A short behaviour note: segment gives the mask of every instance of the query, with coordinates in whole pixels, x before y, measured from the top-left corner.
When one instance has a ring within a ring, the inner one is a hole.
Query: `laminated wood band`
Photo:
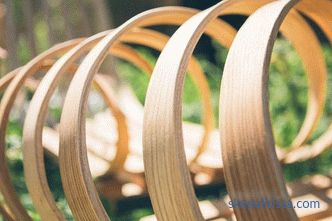
[[[332,8],[332,2],[328,0],[316,0],[314,5],[311,0],[302,0],[294,7],[299,11],[307,16],[315,22],[319,26],[332,45],[332,24],[331,26],[332,16],[331,12]],[[283,161],[285,163],[290,163],[307,160],[316,157],[324,152],[332,146],[332,123],[327,130],[317,139],[310,145],[297,150],[292,151],[286,155]]]
[[[195,45],[209,22],[219,15],[232,13],[243,14],[250,14],[265,2],[263,1],[231,1],[222,3],[195,16],[181,26],[168,43],[158,60],[150,83],[146,102],[144,126],[144,156],[146,176],[148,187],[155,213],[159,220],[203,220],[202,216],[198,208],[195,197],[184,160],[183,142],[181,124],[181,95],[186,67]],[[283,33],[296,47],[304,63],[310,79],[316,81],[310,85],[319,85],[324,88],[326,84],[326,69],[319,43],[315,35],[303,18],[293,11],[285,21],[282,27]],[[311,99],[314,103],[316,113],[320,113],[325,96],[325,90],[319,90],[314,86],[311,92],[317,95]],[[313,129],[306,125],[314,125],[320,115],[313,116],[309,111],[310,120],[305,123],[306,136],[299,135],[302,144]],[[304,41],[310,48],[318,53],[317,64],[310,51],[300,50],[300,46]],[[312,70],[319,65],[319,76]],[[282,184],[278,192],[284,191]],[[159,82],[168,82],[168,85],[163,85]],[[291,211],[289,216],[294,216]],[[283,196],[287,198],[287,193]],[[228,108],[227,104],[224,108]]]
[[[136,16],[118,28],[108,35],[93,48],[83,61],[78,70],[69,88],[66,98],[61,119],[60,142],[60,169],[66,196],[75,218],[79,220],[109,220],[109,219],[101,203],[92,181],[87,162],[85,138],[84,115],[88,93],[93,75],[97,72],[107,53],[107,50],[113,46],[124,34],[140,25],[144,21],[146,21],[145,25],[155,25],[164,24],[179,25],[196,13],[196,11],[179,7],[168,7],[166,8],[161,8],[148,11]],[[222,21],[216,20],[209,27],[208,34],[218,36],[218,40],[222,41],[223,45],[229,45],[236,31],[230,26]],[[226,30],[225,35],[218,35],[218,30]]]
[[[56,46],[44,53],[44,56],[40,55],[38,60],[36,59],[22,68],[18,70],[18,69],[8,74],[5,78],[0,80],[0,88],[3,89],[8,86],[8,90],[4,93],[4,99],[9,97],[5,103],[2,99],[0,106],[6,112],[0,123],[5,124],[5,128],[8,121],[8,117],[16,96],[22,85],[28,83],[27,78],[35,74],[41,69],[46,69],[51,67],[52,65],[49,60],[50,58],[55,57],[79,43],[82,40],[76,40]],[[97,77],[95,84],[102,94],[111,111],[115,113],[115,117],[122,129],[122,130],[118,132],[122,142],[127,148],[126,142],[128,142],[127,135],[126,125],[124,116],[112,101],[113,97],[109,90],[106,86],[102,77]],[[13,212],[17,220],[24,220],[29,218],[24,210],[16,196],[13,187],[9,179],[6,179],[1,189],[4,193],[4,197],[10,209],[17,212],[21,206],[21,213]],[[123,45],[118,44],[113,49],[113,53],[117,56],[121,58],[127,59],[138,65],[144,70],[151,70],[148,64],[143,60],[140,57],[135,51]],[[43,155],[39,155],[43,162],[28,161],[28,165],[31,167],[37,163],[39,169],[30,173],[28,177],[32,176],[37,179],[31,182],[34,185],[42,183],[43,188],[37,190],[39,191],[37,192],[44,193],[44,188],[48,187],[44,168]],[[37,172],[40,172],[44,170],[43,174],[45,178],[44,180],[40,180],[40,176],[33,176]],[[49,208],[47,202],[42,206],[42,211],[50,211],[46,209]],[[72,72],[76,70],[72,68],[73,64],[67,68],[66,71]],[[1,174],[7,174],[8,178],[9,176],[8,170],[1,170]],[[36,133],[42,134],[42,126]],[[29,178],[27,180],[27,184],[30,188],[31,186]],[[29,149],[28,153],[33,154],[33,149]],[[50,220],[52,216],[48,216],[47,219]],[[120,150],[126,150],[122,146]],[[8,193],[8,189],[14,192]],[[5,164],[5,160],[0,163]],[[5,129],[4,128],[3,134],[5,135]],[[30,66],[30,68],[26,68],[26,66]],[[43,126],[43,121],[40,125]],[[26,158],[25,160],[24,159],[26,165]],[[46,219],[45,215],[43,218]]]
[[[221,139],[223,150],[224,172],[228,191],[232,200],[241,200],[258,202],[263,199],[270,200],[277,200],[281,202],[288,202],[289,200],[281,170],[276,154],[269,113],[268,98],[268,72],[273,46],[281,24],[290,10],[298,1],[294,0],[284,0],[270,3],[257,10],[245,23],[239,31],[229,52],[225,66],[221,89],[220,110],[220,117]],[[263,209],[247,208],[234,209],[238,221],[247,220],[298,220],[293,208],[267,208]]]
[[[46,74],[34,95],[29,107],[24,126],[24,164],[26,181],[35,206],[43,219],[54,220],[65,220],[61,213],[57,208],[48,186],[45,172],[42,143],[42,130],[46,116],[49,101],[59,81],[67,72],[69,67],[73,65],[75,61],[88,51],[103,37],[110,32],[105,32],[91,37],[81,42],[58,60],[55,64]],[[125,117],[113,101],[112,96],[112,92],[104,79],[100,76],[96,76],[94,80],[98,89],[102,94],[108,106],[115,117],[117,124],[119,136],[116,155],[112,163],[118,167],[122,167],[128,153],[128,135]],[[124,45],[118,44],[109,52],[137,65],[140,68],[146,71],[151,71],[151,68],[136,54],[123,50]]]
[[[327,72],[323,54],[319,44],[319,42],[313,30],[306,22],[302,16],[294,11],[291,11],[287,16],[280,29],[280,32],[291,42],[302,61],[307,74],[308,82],[308,103],[306,115],[300,131],[292,142],[290,150],[299,148],[309,137],[312,133],[318,121],[323,109],[325,102],[326,94],[327,78],[326,74]],[[238,14],[249,15],[262,5],[273,1],[267,0],[248,0],[236,5],[235,7],[231,7],[225,10],[224,14]],[[326,20],[325,23],[321,22],[317,25],[325,24],[322,27],[326,27]],[[328,30],[325,28],[324,31],[327,35],[329,34]],[[301,12],[306,12],[305,7]],[[307,15],[313,19],[311,15]]]
[[[202,137],[201,142],[195,155],[190,163],[195,164],[200,155],[207,149],[209,138],[210,133],[214,127],[214,120],[211,100],[211,96],[209,86],[206,78],[200,65],[198,61],[194,57],[189,61],[188,71],[193,80],[197,87],[202,100],[203,118],[202,122],[204,130],[204,133]],[[152,48],[161,52],[164,47],[169,39],[168,36],[152,30],[143,29],[139,29],[139,32],[137,29],[124,35],[120,38],[123,42],[140,44],[144,46]],[[151,75],[152,71],[148,73]]]
[[[74,105],[80,108],[80,112],[84,107],[85,103],[84,98],[79,99],[83,101],[78,101],[74,104],[74,95],[69,95],[69,91],[67,96],[68,102],[68,111],[63,113],[64,125],[71,125],[67,122],[73,122],[73,124],[77,124],[76,128],[69,129],[69,126],[64,126],[64,133],[63,144],[67,147],[63,148],[61,147],[60,151],[63,150],[68,160],[64,159],[63,165],[69,164],[67,163],[77,161],[75,166],[72,170],[76,172],[71,175],[72,177],[79,170],[83,178],[82,177],[81,183],[83,184],[81,189],[77,189],[76,194],[71,187],[67,187],[68,198],[81,197],[80,203],[74,206],[74,202],[70,203],[77,216],[82,217],[89,217],[92,219],[98,219],[97,217],[104,219],[107,219],[105,212],[102,208],[93,186],[91,185],[91,181],[89,177],[84,177],[85,169],[85,154],[86,150],[84,141],[84,137],[79,137],[84,135],[84,129],[81,124],[82,118],[79,113],[77,114],[72,113],[69,118],[66,115],[69,110],[69,106]],[[106,48],[111,46],[112,41],[118,37],[117,34],[110,34],[108,41],[104,39],[103,42],[105,44],[99,43],[89,54],[82,64],[82,70],[79,70],[81,76],[85,78],[85,83],[82,79],[78,80],[74,80],[71,87],[80,89],[82,97],[86,96],[85,94],[89,87],[89,82],[93,73],[99,66],[103,59]],[[66,186],[70,186],[69,181],[70,176],[64,173],[63,178]],[[150,21],[146,20],[141,20],[135,24],[144,24],[151,25],[152,18]],[[115,32],[123,32],[124,26],[129,26],[133,19],[132,19]],[[156,17],[159,20],[163,20],[164,24],[168,24],[162,19],[162,12]],[[69,138],[68,134],[75,134],[76,142],[72,139]],[[85,200],[90,201],[90,204],[82,205]],[[72,89],[70,93],[74,94],[79,92]],[[71,142],[76,143],[76,145],[67,145]],[[83,153],[83,157],[81,158],[77,157]],[[80,85],[74,81],[81,81]],[[74,149],[68,149],[67,146],[70,146]],[[308,133],[310,133],[312,129],[310,129]],[[70,154],[72,154],[72,160],[71,158]],[[171,16],[169,13],[167,16]],[[178,18],[182,18],[179,15]],[[97,54],[98,50],[100,54]],[[77,115],[74,118],[73,115]],[[82,184],[76,184],[79,186]],[[319,116],[318,112],[317,116]]]
[[[69,66],[84,54],[90,50],[99,40],[108,33],[101,33],[82,42],[66,54],[60,58],[43,79],[32,100],[26,117],[24,133],[24,158],[25,174],[29,190],[34,201],[35,205],[41,216],[50,219],[55,219],[61,217],[61,213],[57,209],[48,187],[46,180],[43,163],[42,130],[46,115],[49,100],[54,91],[57,84],[60,79],[66,72],[67,67]],[[163,46],[167,41],[167,37],[156,32],[138,29],[122,37],[121,41],[133,43],[149,45],[157,50],[161,50]],[[111,171],[116,172],[121,172],[124,163],[128,154],[128,135],[124,133],[120,133],[118,141],[123,145],[117,145],[117,153],[111,165]],[[118,121],[118,129],[127,130],[124,117],[120,111],[110,99],[107,99],[108,105],[112,107],[113,114],[117,115],[117,119],[122,119],[122,123]],[[191,65],[189,70],[197,76],[204,76],[196,60],[193,60],[193,65]],[[99,76],[96,80],[98,83],[98,88],[104,93],[110,93],[106,83]],[[198,78],[198,82],[206,82],[206,78]],[[208,94],[206,86],[201,93]],[[110,48],[117,54],[115,50],[117,46]]]
[[[301,130],[299,134],[292,144],[292,147],[299,147],[308,137],[317,121],[323,105],[325,88],[324,86],[325,82],[325,75],[324,77],[325,70],[324,64],[321,58],[321,52],[317,50],[316,51],[317,47],[312,47],[314,51],[318,52],[318,58],[313,59],[304,52],[302,54],[301,51],[308,51],[308,49],[302,49],[295,46],[297,45],[299,46],[302,39],[296,39],[292,33],[289,29],[281,27],[281,30],[284,34],[294,45],[298,52],[304,62],[309,78],[309,83],[313,84],[308,88],[311,88],[311,95],[309,91],[309,104],[308,111],[304,125]],[[205,109],[204,113],[205,113],[204,117],[205,121],[203,122],[205,129],[205,134],[203,138],[202,143],[196,156],[194,160],[196,160],[199,156],[205,149],[208,138],[208,133],[211,129],[213,125],[213,118],[208,116],[212,116],[210,107],[209,102],[209,91],[204,95],[204,90],[208,89],[206,82],[198,64],[193,58],[189,63],[189,72],[193,74],[193,78],[195,82],[199,88],[203,88],[202,100],[203,100],[204,107],[209,106],[210,110]],[[168,39],[167,37],[155,32],[146,30],[142,30],[142,33],[138,32],[135,38],[135,31],[133,31],[134,34],[130,33],[126,36],[120,37],[120,40],[126,41],[127,37],[127,42],[134,43],[138,41],[143,45],[149,46],[159,50],[163,48]],[[148,64],[141,60],[137,59],[135,53],[127,53],[131,50],[122,45],[122,50],[119,49],[118,56],[122,58],[126,58],[130,57],[130,61],[146,71],[146,72],[150,72],[150,68]],[[158,15],[152,23],[149,19],[141,20],[136,23],[136,26],[143,25],[141,26],[159,24],[155,22],[157,21],[161,24],[180,24],[173,19],[175,18],[170,15],[165,16],[170,18],[170,22],[162,16]],[[266,3],[268,1],[260,1],[258,0],[252,3],[254,4],[258,4],[257,7],[250,6],[253,8],[244,6],[244,8],[240,7],[235,10],[230,7],[231,11],[224,10],[225,14],[230,13],[245,14],[249,15],[254,10],[262,4]],[[117,155],[120,159],[115,158],[113,162],[114,167],[122,167],[126,154],[119,154],[121,151],[126,152],[126,148],[118,148]],[[211,32],[210,35],[218,40],[219,39],[226,47],[230,45],[231,38],[224,38],[217,34],[217,32]],[[107,93],[111,91],[105,92],[109,89],[102,78],[97,77],[96,80],[98,82],[99,78],[99,84],[97,83],[97,87],[103,93]],[[310,76],[313,77],[312,73],[313,71],[313,63],[316,63],[316,68],[319,67],[317,72],[320,73],[310,81]],[[193,15],[184,10],[185,13],[181,14],[178,18],[182,19],[186,19]],[[295,21],[302,23],[301,17],[294,13],[290,13]],[[234,35],[234,31],[228,28],[229,32],[225,31],[225,36],[230,36]],[[108,103],[109,106],[112,106],[116,113],[118,113],[116,107],[114,103]],[[316,11],[313,10],[308,14],[309,18],[311,14],[315,19]],[[150,36],[150,39],[160,39],[151,43],[146,36]],[[49,91],[46,93],[52,93],[52,88],[45,87]],[[312,32],[309,28],[309,31],[304,31],[309,36]],[[315,38],[312,42],[318,46],[317,42]],[[317,18],[321,25],[326,24]],[[44,207],[40,206],[40,210],[46,211]],[[111,49],[116,50],[118,44]],[[212,27],[212,26],[213,21],[207,25]],[[176,8],[175,11],[182,11],[180,9]],[[41,133],[42,125],[38,131]],[[123,120],[125,116],[120,116]],[[38,120],[35,122],[44,122]],[[50,220],[50,216],[43,216],[49,218]],[[13,82],[17,81],[16,77]],[[124,124],[118,123],[119,126]],[[142,35],[144,31],[146,35]],[[193,71],[191,71],[191,67],[193,67]],[[31,152],[27,154],[33,155]],[[30,68],[35,68],[35,65]],[[36,131],[34,130],[26,130],[29,131]],[[118,139],[121,140],[127,140],[125,139]],[[45,205],[44,203],[39,205]],[[170,9],[175,9],[173,8],[167,8]],[[250,5],[248,0],[248,5]],[[136,39],[141,39],[135,41]],[[42,108],[38,110],[39,112]],[[306,11],[304,8],[304,12]],[[29,68],[27,72],[30,70]],[[13,100],[15,96],[14,94]],[[37,155],[33,156],[36,157]]]
[[[1,131],[0,135],[3,140],[3,144],[0,149],[1,149],[0,170],[1,177],[0,182],[0,190],[4,198],[5,203],[8,205],[8,209],[11,210],[11,214],[13,214],[13,219],[18,220],[30,220],[30,218],[20,202],[15,192],[15,190],[11,182],[6,162],[5,153],[5,142],[6,126]],[[21,67],[9,73],[4,77],[0,79],[0,90],[2,91],[6,89],[22,69],[24,67]],[[40,62],[40,67],[35,69],[36,72],[41,69],[48,69],[51,64],[49,60]],[[15,98],[11,98],[11,96],[9,96],[6,101],[13,105]],[[63,44],[63,48],[66,48],[72,42],[68,42]],[[1,102],[5,99],[5,95],[3,95]],[[9,109],[6,113],[7,117],[9,116]],[[15,90],[16,94],[20,91],[16,91]]]

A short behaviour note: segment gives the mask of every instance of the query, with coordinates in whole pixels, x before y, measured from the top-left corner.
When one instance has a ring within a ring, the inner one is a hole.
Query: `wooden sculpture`
[[[66,220],[57,206],[47,181],[44,163],[44,147],[58,157],[65,195],[75,220],[103,221],[110,220],[99,198],[93,178],[102,174],[120,182],[137,182],[144,191],[146,185],[157,220],[166,221],[221,220],[287,220],[310,220],[332,216],[331,202],[322,197],[327,207],[319,211],[311,211],[304,214],[291,208],[271,208],[259,209],[235,208],[232,212],[222,200],[209,202],[216,206],[217,213],[210,216],[201,210],[194,192],[193,177],[200,172],[218,174],[219,181],[225,182],[231,200],[257,201],[264,199],[287,201],[311,193],[318,196],[325,196],[327,190],[332,189],[331,177],[320,178],[318,182],[328,179],[328,184],[319,188],[305,179],[291,184],[287,188],[281,172],[281,164],[290,164],[319,156],[332,146],[332,126],[310,145],[306,144],[318,122],[326,100],[327,70],[319,40],[310,26],[302,15],[307,16],[320,27],[332,44],[332,2],[328,0],[277,0],[225,0],[202,12],[182,7],[166,7],[149,10],[132,18],[117,28],[83,39],[76,39],[59,44],[39,55],[22,67],[11,72],[0,79],[0,89],[3,93],[0,104],[0,192],[4,199],[0,207],[0,213],[6,220],[32,220],[19,200],[10,178],[6,162],[6,131],[10,113],[18,94],[23,87],[29,87],[35,91],[26,116],[23,135],[24,171],[28,189],[34,205],[42,220]],[[308,102],[306,115],[300,130],[288,149],[276,151],[268,107],[268,70],[273,46],[279,32],[291,42],[302,61],[308,81]],[[126,171],[125,163],[131,155],[129,129],[131,123],[117,101],[119,94],[114,92],[105,76],[99,73],[99,68],[109,54],[128,61],[151,76],[144,109],[144,125],[138,125],[143,131],[143,153],[135,160],[144,160],[144,173]],[[203,71],[193,53],[195,47],[204,33],[229,50],[224,70],[220,95],[220,115],[219,119],[222,159],[217,167],[203,166],[199,161],[208,151],[215,152],[209,140],[215,139],[214,119],[209,85]],[[116,155],[112,158],[103,158],[102,151],[87,144],[90,139],[99,139],[89,134],[86,124],[86,110],[89,92],[93,85],[99,91],[115,120],[115,130],[118,135],[114,148]],[[182,92],[186,70],[200,92],[202,108],[202,126],[192,125],[182,122]],[[44,128],[50,100],[61,80],[68,73],[73,74],[65,99],[58,133],[54,128]],[[188,163],[184,148],[189,148],[183,137],[185,128],[197,128],[203,130],[202,138],[194,155]],[[125,44],[138,44],[161,52],[154,68],[133,49]],[[250,16],[238,32],[231,26],[217,17],[231,14]],[[171,37],[147,28],[158,25],[180,26]],[[92,159],[95,164],[102,161],[107,163],[107,169],[100,173],[94,173]],[[45,73],[40,81],[33,77],[41,70]],[[310,177],[311,182],[318,177]]]

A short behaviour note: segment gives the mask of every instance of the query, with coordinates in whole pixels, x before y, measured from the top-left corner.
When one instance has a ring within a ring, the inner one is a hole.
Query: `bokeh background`
[[[191,0],[48,0],[3,0],[0,6],[0,45],[3,50],[0,51],[1,60],[0,73],[3,76],[9,71],[26,63],[38,54],[59,42],[79,37],[90,36],[101,31],[116,27],[138,13],[151,8],[172,5],[181,5],[201,9],[205,9],[219,1],[213,0],[196,1]],[[299,130],[305,114],[307,102],[307,82],[301,61],[289,42],[280,36],[275,45],[270,70],[269,90],[270,96],[270,109],[276,142],[280,146],[288,147]],[[7,133],[7,143],[8,147],[7,156],[12,178],[23,203],[35,220],[40,220],[34,209],[24,181],[21,144],[23,118],[24,120],[25,108],[13,111]],[[224,63],[227,55],[227,50],[203,35],[195,52],[207,76],[212,91],[216,125],[218,120],[218,104],[220,85]],[[112,76],[117,79],[119,84],[127,84],[132,88],[139,101],[143,104],[148,83],[148,76],[130,64],[120,60],[112,60],[111,65],[106,71]],[[314,159],[290,165],[283,168],[286,179],[292,181],[311,174],[326,174],[330,172],[332,167],[332,150]],[[153,212],[148,202],[135,201],[129,206],[115,205],[102,196],[105,207],[113,220],[137,220]],[[46,162],[46,168],[50,185],[56,200],[68,219],[72,219],[71,213],[63,194],[57,161],[45,154]],[[183,103],[184,103],[183,114],[184,120],[201,123],[201,110],[198,92],[195,88],[192,81],[188,78],[185,83]],[[331,89],[332,75],[328,75],[328,94],[324,113],[309,143],[323,133],[332,121],[332,93]],[[325,38],[317,27],[313,26],[319,38],[323,43],[323,49],[330,74],[332,70],[332,51]],[[156,51],[135,45],[131,45],[153,65],[159,56]],[[61,105],[51,105],[50,110],[49,123],[58,122],[61,114]],[[222,18],[238,29],[247,17],[241,16],[227,16]],[[199,194],[199,198],[204,199],[221,196],[227,192],[223,186],[213,189],[213,194]],[[156,27],[154,28],[168,34],[174,32],[174,27]],[[96,112],[106,107],[102,104],[97,105]],[[27,100],[31,99],[33,93],[27,90]],[[312,21],[308,21],[312,26]],[[140,205],[135,207],[135,203]]]

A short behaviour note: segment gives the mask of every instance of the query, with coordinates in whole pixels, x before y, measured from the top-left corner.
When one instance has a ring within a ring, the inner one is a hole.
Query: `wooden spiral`
[[[25,86],[36,90],[29,106],[24,124],[23,143],[25,179],[34,205],[43,220],[65,220],[54,199],[47,181],[44,163],[43,132],[50,100],[61,80],[68,73],[74,74],[65,98],[60,125],[59,165],[66,198],[76,220],[110,220],[99,198],[89,166],[85,119],[88,96],[92,85],[97,89],[115,118],[118,137],[115,156],[109,164],[108,174],[125,174],[125,163],[130,153],[129,145],[130,139],[126,117],[116,102],[116,95],[103,75],[99,74],[99,69],[108,54],[124,59],[151,75],[145,104],[143,133],[144,161],[146,183],[156,217],[161,221],[182,221],[205,220],[196,197],[185,154],[182,124],[182,93],[186,70],[198,89],[202,106],[202,127],[204,131],[199,147],[189,165],[189,169],[197,167],[199,158],[207,150],[211,132],[215,129],[210,89],[203,71],[192,52],[204,33],[229,50],[224,70],[220,95],[220,132],[223,160],[218,171],[223,173],[230,198],[251,201],[267,199],[289,200],[280,165],[311,159],[320,155],[332,146],[332,126],[310,145],[305,144],[313,132],[322,113],[326,97],[327,71],[320,43],[312,29],[302,15],[307,16],[321,28],[328,40],[332,43],[332,2],[328,0],[318,0],[314,3],[309,0],[245,0],[225,0],[202,12],[182,7],[166,7],[149,10],[132,18],[116,29],[100,33],[85,39],[77,39],[59,44],[44,52],[22,67],[11,72],[0,79],[0,90],[4,91],[0,105],[0,191],[5,201],[0,207],[0,214],[8,220],[32,220],[20,202],[12,184],[6,162],[6,130],[10,114],[19,91]],[[308,79],[308,103],[305,118],[297,135],[287,150],[276,153],[268,107],[268,69],[273,48],[278,32],[290,41],[301,59]],[[281,209],[272,208],[260,209],[236,208],[234,212],[237,220],[299,220],[293,208]],[[128,47],[127,43],[141,45],[161,52],[154,68],[132,48]],[[231,14],[250,16],[238,32],[232,26],[217,17]],[[171,37],[146,28],[158,25],[180,26]],[[34,77],[41,70],[46,72],[37,85]]]

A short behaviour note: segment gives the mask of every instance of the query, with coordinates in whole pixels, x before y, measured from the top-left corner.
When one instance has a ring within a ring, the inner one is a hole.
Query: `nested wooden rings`
[[[61,121],[61,130],[60,163],[65,193],[74,215],[77,219],[98,220],[109,220],[101,204],[94,187],[91,178],[88,173],[85,142],[84,113],[85,104],[88,89],[91,82],[91,77],[95,74],[106,55],[106,51],[126,32],[136,27],[151,25],[164,24],[178,25],[183,23],[187,19],[193,15],[197,11],[178,7],[171,7],[152,10],[141,14],[128,21],[103,39],[85,58],[75,76],[70,87],[68,91]],[[222,21],[215,21],[209,28],[209,33],[224,45],[229,45],[235,33],[234,29]],[[203,83],[204,77],[193,73],[194,82]],[[217,30],[228,30],[227,35],[219,36]],[[75,185],[72,184],[75,179]]]
[[[159,58],[150,83],[146,104],[144,134],[144,156],[146,176],[149,191],[158,220],[203,220],[192,187],[184,159],[183,143],[181,125],[181,91],[188,58],[192,53],[193,49],[199,38],[204,31],[204,27],[212,20],[219,15],[241,10],[247,12],[254,9],[269,1],[243,1],[241,6],[241,1],[224,1],[192,18],[180,27],[170,40]],[[306,45],[312,42],[311,48],[317,52],[317,57],[312,57],[312,51],[298,50],[301,58],[307,60],[312,60],[310,69],[305,64],[307,71],[311,69],[312,77],[317,79],[315,83],[311,82],[317,96],[310,97],[315,101],[321,103],[315,107],[322,110],[325,95],[326,75],[326,70],[323,57],[316,37],[310,28],[296,11],[292,11],[283,24],[283,30],[289,29],[283,33],[293,36],[291,41],[295,45],[296,40],[299,47],[303,47],[303,38],[307,38]],[[274,170],[270,168],[271,175],[265,173],[261,178],[267,177],[265,183],[269,184],[271,193],[265,190],[266,197],[271,195],[276,196],[280,199],[289,200],[281,174],[275,161],[270,165]],[[277,210],[272,210],[261,220],[280,220],[295,219],[295,213],[291,209]],[[241,167],[247,177],[251,177],[252,170],[256,170],[256,165],[246,165]],[[246,156],[239,158],[233,147],[229,146],[228,154],[237,159],[239,165]],[[305,134],[301,132],[296,140],[302,140],[296,146],[303,143],[310,132],[302,126],[302,131],[307,131]],[[228,121],[235,121],[236,117],[223,116],[221,126],[227,126]],[[233,173],[227,172],[229,176],[236,180],[241,173],[233,168]],[[238,137],[221,133],[224,140],[231,139],[235,142]],[[232,113],[233,109],[227,104],[222,103],[221,107]],[[227,87],[233,89],[235,94],[243,86],[235,87],[230,83]],[[241,128],[227,128],[231,132],[243,133]],[[253,42],[261,26],[256,26],[257,31],[251,33]],[[228,163],[228,171],[230,166],[229,159],[224,157],[225,167]],[[319,77],[316,76],[318,63],[321,68]],[[228,177],[227,186],[233,186],[233,182]],[[255,125],[258,118],[253,118],[250,124]],[[251,161],[259,163],[257,154]],[[247,65],[247,59],[240,61]],[[168,85],[163,85],[159,82],[168,82]],[[247,214],[246,219],[254,217]],[[254,49],[245,52],[254,53]],[[259,42],[254,46],[260,48]],[[258,106],[251,105],[253,110]],[[250,59],[258,59],[255,55]],[[246,78],[252,78],[249,73]],[[237,211],[237,217],[242,218]],[[256,182],[263,182],[258,178]],[[247,111],[243,107],[242,112]],[[234,193],[230,191],[232,198]],[[241,195],[242,190],[238,190]],[[274,154],[276,160],[275,152],[273,148]],[[251,178],[255,180],[256,176]]]
[[[48,190],[48,186],[44,169],[43,154],[43,150],[41,140],[44,119],[48,106],[48,102],[44,102],[39,107],[36,100],[29,109],[31,109],[27,115],[25,126],[24,141],[25,150],[24,154],[25,170],[28,187],[38,211],[41,213],[43,218],[51,219],[55,216],[62,217],[54,205],[50,192]],[[75,40],[58,45],[45,52],[36,59],[29,63],[27,68],[15,71],[5,76],[0,82],[0,88],[4,90],[7,86],[12,89],[4,95],[10,98],[7,102],[1,103],[3,109],[9,114],[16,96],[22,85],[27,83],[26,79],[33,75],[41,69],[48,69],[52,67],[52,72],[59,66],[59,62],[55,68],[49,61],[49,58],[57,57],[77,44],[82,40]],[[122,129],[118,133],[121,140],[115,159],[117,165],[121,165],[121,161],[127,150],[127,140],[126,122],[120,110],[116,106],[112,100],[112,93],[110,93],[109,88],[101,76],[96,76],[95,84],[105,99],[109,107],[113,113]],[[6,202],[13,213],[16,219],[24,220],[29,218],[16,196],[13,188],[10,179],[5,179],[1,190],[4,192],[4,197]],[[146,71],[151,71],[150,66],[133,50],[123,45],[118,44],[112,49],[112,53],[116,56],[127,60],[135,64],[140,68]],[[46,79],[39,86],[37,97],[40,99],[45,96],[49,99],[56,87],[57,82],[54,82],[50,87],[46,86],[48,93],[41,95],[45,89]],[[72,68],[76,64],[71,63],[65,68],[61,69],[62,73],[71,72],[77,70]],[[0,121],[6,126],[8,119],[8,114]],[[37,120],[42,119],[37,125],[31,126],[37,114]],[[100,38],[107,33],[102,33],[92,38]],[[41,153],[36,155],[35,149],[38,149],[38,146]],[[9,173],[4,168],[1,172],[3,174]],[[59,73],[56,77],[59,80],[61,76]],[[36,130],[32,130],[32,126],[36,126]],[[0,162],[5,165],[5,161]],[[13,191],[9,192],[10,188]],[[43,215],[48,213],[48,216]],[[41,197],[46,195],[48,197]]]

